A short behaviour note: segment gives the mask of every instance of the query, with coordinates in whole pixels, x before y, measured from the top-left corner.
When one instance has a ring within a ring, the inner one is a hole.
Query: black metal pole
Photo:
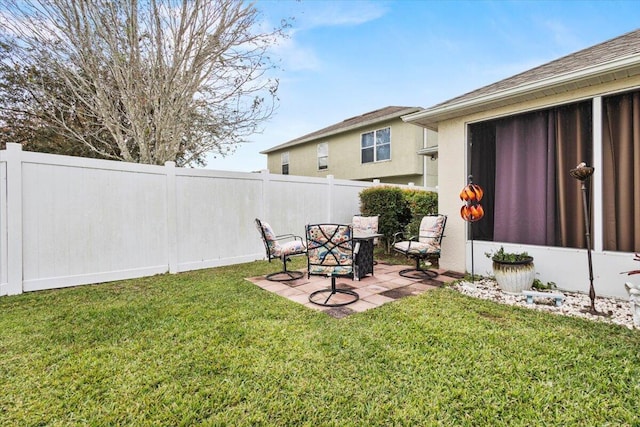
[[[474,282],[475,277],[474,270],[474,257],[473,238],[473,221],[469,223],[470,230],[471,250],[472,271],[472,285]]]
[[[589,210],[587,202],[587,191],[585,181],[581,181],[581,186],[583,202],[584,217],[585,227],[585,234],[587,246],[588,261],[589,275],[590,284],[589,295],[591,303],[590,308],[591,313],[596,314],[597,312],[595,308],[595,291],[593,281],[593,269],[591,251],[590,224],[589,214]]]

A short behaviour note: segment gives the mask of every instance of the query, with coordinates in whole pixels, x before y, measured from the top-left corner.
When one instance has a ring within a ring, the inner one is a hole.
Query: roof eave
[[[496,106],[502,106],[512,104],[524,100],[537,98],[547,95],[549,90],[554,90],[557,94],[582,87],[589,86],[594,79],[598,82],[603,75],[616,75],[623,72],[623,78],[632,76],[640,73],[640,55],[636,54],[598,65],[544,79],[531,83],[457,102],[427,109],[401,117],[404,121],[437,131],[439,122],[474,113]]]

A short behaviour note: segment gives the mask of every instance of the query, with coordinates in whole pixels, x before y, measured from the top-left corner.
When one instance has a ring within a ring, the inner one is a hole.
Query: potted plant
[[[532,257],[525,252],[517,253],[506,252],[502,246],[498,251],[489,252],[484,255],[492,259],[494,275],[497,283],[502,291],[510,293],[521,293],[522,291],[531,289],[533,283],[535,278],[535,270]]]

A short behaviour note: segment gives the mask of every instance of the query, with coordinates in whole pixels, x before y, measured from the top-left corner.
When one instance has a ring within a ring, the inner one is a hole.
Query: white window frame
[[[327,170],[329,167],[329,149],[328,142],[317,143],[317,168],[320,172],[320,170]],[[324,165],[321,164],[321,159],[325,159]]]
[[[281,154],[281,172],[283,175],[287,175],[290,173],[289,160],[289,152],[287,151],[282,153]],[[285,169],[286,166],[286,171]]]
[[[361,164],[374,163],[390,161],[392,157],[391,148],[392,134],[391,129],[391,125],[386,127],[377,129],[367,132],[362,133],[360,140],[360,156]],[[377,152],[377,148],[383,145],[389,145],[389,157],[386,159],[378,159]],[[378,142],[377,137],[377,132],[388,129],[389,139],[388,143],[382,144]],[[362,154],[365,149],[373,149],[373,160],[369,162],[363,162],[363,158]],[[373,134],[373,146],[365,147],[362,146],[364,136],[369,134]]]

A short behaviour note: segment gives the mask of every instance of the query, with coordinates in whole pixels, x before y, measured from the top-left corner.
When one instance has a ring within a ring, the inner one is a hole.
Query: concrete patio
[[[346,288],[355,290],[361,298],[354,303],[340,307],[325,307],[314,304],[309,301],[309,295],[316,290],[328,288],[331,282],[329,278],[321,276],[312,276],[308,279],[306,274],[300,279],[288,282],[278,282],[268,281],[262,276],[247,278],[251,282],[264,289],[301,304],[314,310],[322,311],[335,318],[342,318],[357,312],[362,312],[405,297],[421,294],[429,290],[440,287],[444,284],[464,277],[461,273],[438,269],[434,269],[439,275],[433,279],[416,280],[402,277],[398,274],[399,271],[411,267],[406,265],[393,265],[380,262],[374,267],[374,275],[369,275],[357,281],[346,278],[337,278],[337,288]],[[337,295],[332,300],[336,299],[341,296]]]

